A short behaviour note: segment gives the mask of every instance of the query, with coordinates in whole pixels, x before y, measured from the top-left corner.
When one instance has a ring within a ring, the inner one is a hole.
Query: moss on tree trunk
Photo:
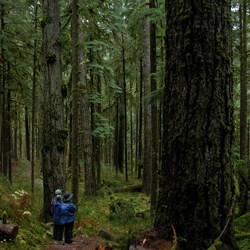
[[[177,237],[184,239],[183,249],[207,249],[222,232],[227,222],[233,203],[234,188],[233,181],[232,147],[233,139],[233,108],[232,91],[231,50],[230,1],[220,1],[210,0],[205,2],[201,1],[188,2],[178,1],[166,1],[166,73],[164,99],[164,117],[163,156],[159,196],[155,226],[166,236],[171,235],[173,225],[176,231]],[[231,223],[228,223],[227,227],[221,239],[233,246],[231,235]]]

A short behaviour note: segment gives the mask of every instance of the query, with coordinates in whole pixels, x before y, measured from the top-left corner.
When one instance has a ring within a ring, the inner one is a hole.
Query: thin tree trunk
[[[116,116],[115,126],[114,147],[114,163],[116,174],[118,171],[118,146],[119,130],[119,108],[118,99],[116,102],[116,113],[115,118]]]
[[[128,181],[128,161],[127,150],[128,152],[127,143],[127,104],[126,87],[126,83],[125,61],[125,50],[124,46],[125,46],[124,40],[124,36],[122,33],[122,72],[123,78],[122,76],[123,82],[123,95],[124,119],[124,154],[125,180]]]
[[[74,200],[75,204],[78,204],[79,182],[79,139],[79,103],[80,99],[79,92],[79,12],[78,14],[79,8],[79,4],[78,0],[73,0],[72,3],[72,42],[73,46],[72,61],[72,146],[71,151],[72,159],[71,157],[72,171],[72,179],[71,177],[72,185],[72,192],[74,196]]]
[[[93,143],[93,157],[95,162],[97,175],[96,177],[97,179],[97,188],[98,190],[101,186],[101,141],[99,137],[96,137],[92,136]],[[99,76],[97,76],[97,92],[101,94],[101,80]],[[97,106],[97,113],[101,114],[101,103],[98,103]],[[92,115],[91,113],[92,121],[92,125],[94,125],[93,113]],[[107,153],[107,158],[109,158],[109,156]],[[106,145],[106,148],[108,148],[108,145]],[[93,86],[93,83],[90,85]],[[92,126],[92,130],[93,132],[93,128]]]
[[[33,84],[32,97],[32,126],[31,145],[31,189],[32,195],[34,192],[34,179],[35,159],[35,140],[36,120],[36,75],[37,55],[37,40],[35,37],[34,41],[34,45],[33,64],[33,73],[32,80]],[[34,30],[37,31],[37,5],[35,6],[34,19]]]
[[[18,132],[19,148],[19,155],[22,160],[23,157],[23,142],[22,129],[22,125],[21,112],[21,108],[19,104],[18,106],[18,130],[19,134]]]
[[[11,184],[12,182],[12,177],[11,158],[11,129],[12,125],[11,120],[11,95],[10,84],[11,80],[10,69],[10,64],[8,61],[8,73],[7,71],[8,79],[8,86],[7,97],[6,116],[6,131],[5,129],[6,137],[6,142],[8,142],[4,145],[6,148],[6,156],[7,160],[6,160],[8,171],[8,178]]]
[[[158,119],[157,114],[158,116],[157,107],[157,102],[158,101],[154,100],[151,103],[151,120],[152,128],[151,126],[152,132],[152,168],[151,189],[151,196],[150,194],[151,200],[151,214],[153,215],[155,211],[156,207],[157,195],[157,186],[158,182],[157,181],[158,159]],[[156,80],[154,75],[156,72],[156,25],[151,20],[150,27],[150,52],[151,74],[151,91],[152,93],[156,91],[157,87]],[[156,0],[150,0],[150,8],[154,9],[156,8],[155,1]]]
[[[142,178],[142,176],[141,172],[143,168],[143,161],[142,157],[143,147],[142,139],[143,121],[143,99],[142,101],[143,95],[143,87],[142,70],[142,60],[140,60],[140,76],[139,93],[139,116],[138,127],[139,125],[138,132],[138,179]]]
[[[29,107],[25,106],[25,124],[26,140],[26,156],[27,160],[31,161],[30,160],[30,137],[29,122],[29,113],[28,108]]]
[[[152,150],[151,146],[152,138],[151,115],[150,95],[151,93],[151,81],[150,74],[151,72],[150,65],[150,21],[146,16],[143,20],[142,39],[142,65],[143,73],[144,95],[144,146],[143,181],[143,189],[145,193],[150,194],[152,175]],[[144,3],[147,1],[143,0],[142,2]]]
[[[130,161],[131,175],[133,178],[134,170],[134,153],[133,149],[134,141],[133,130],[134,132],[133,121],[133,107],[132,100],[133,102],[132,85],[133,81],[131,79],[130,81],[130,109],[129,113],[130,119]],[[136,125],[135,127],[135,131],[137,129]]]
[[[84,159],[85,181],[85,186],[84,193],[87,195],[95,195],[97,190],[96,169],[96,163],[94,153],[95,148],[93,147],[92,132],[91,111],[90,104],[88,99],[87,76],[86,69],[86,65],[83,63],[85,59],[83,52],[80,52],[79,56],[81,57],[79,61],[81,65],[80,72],[81,72],[80,77],[81,109],[81,118],[83,138],[83,151]],[[84,40],[81,33],[81,44]]]
[[[118,170],[123,173],[124,171],[124,134],[125,134],[124,129],[125,122],[124,121],[124,102],[121,100],[124,98],[120,97],[119,100],[119,104],[121,104],[117,107],[119,107],[118,114],[119,112],[118,132],[118,136],[117,147],[118,152],[117,153],[117,160]]]

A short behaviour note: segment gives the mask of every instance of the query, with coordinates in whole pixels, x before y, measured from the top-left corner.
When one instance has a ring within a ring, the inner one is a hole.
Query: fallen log
[[[141,184],[137,184],[135,185],[131,185],[123,187],[120,187],[116,188],[110,190],[115,193],[124,192],[142,192],[143,185]]]
[[[14,240],[16,237],[18,233],[18,226],[13,224],[0,224],[0,240],[5,240],[3,239],[10,240]]]

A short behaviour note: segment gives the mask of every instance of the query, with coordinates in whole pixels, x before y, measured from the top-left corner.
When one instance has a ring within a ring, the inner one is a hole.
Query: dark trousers
[[[64,233],[65,239],[65,243],[71,243],[73,240],[73,234],[74,222],[70,222],[72,223],[66,223],[64,226],[64,231],[65,229]]]
[[[63,233],[64,225],[60,225],[54,224],[53,235],[54,240],[58,241],[62,241],[63,239]]]

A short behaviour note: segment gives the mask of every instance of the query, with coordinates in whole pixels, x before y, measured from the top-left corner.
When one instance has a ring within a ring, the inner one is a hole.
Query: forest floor
[[[43,249],[44,250],[61,250],[59,249],[66,250],[72,250],[76,249],[83,250],[95,250],[99,248],[100,244],[100,239],[97,237],[90,237],[76,236],[75,238],[74,236],[74,241],[70,244],[66,244],[62,242],[56,242],[54,241],[49,244],[44,246]],[[105,249],[104,247],[103,249]]]
[[[38,243],[39,249],[44,250],[54,250],[58,249],[67,250],[72,250],[76,249],[83,250],[128,250],[126,249],[134,250],[138,249],[143,250],[171,250],[171,242],[161,239],[159,239],[154,231],[146,228],[150,228],[150,225],[145,227],[143,223],[147,219],[148,199],[146,198],[140,193],[129,194],[127,197],[124,192],[112,194],[114,201],[121,202],[124,206],[125,211],[121,211],[117,219],[117,213],[109,221],[110,211],[109,207],[110,201],[110,195],[106,195],[105,190],[101,195],[96,198],[91,199],[83,198],[83,201],[79,201],[78,216],[75,226],[75,236],[71,244],[66,244],[62,242],[57,242],[52,239],[51,235],[53,224],[49,225],[47,229],[49,241],[43,245],[42,242]],[[29,162],[19,162],[12,165],[15,183],[14,190],[28,190],[30,183],[30,171],[31,167]],[[43,182],[39,168],[35,171],[35,195],[37,203],[36,205],[39,212],[41,207]],[[138,207],[138,203],[141,207],[139,213],[143,210],[144,216],[136,218],[129,213],[136,207]],[[22,239],[26,244],[30,241],[26,231],[23,233],[20,229],[18,242]],[[106,228],[108,233],[111,233],[112,239],[109,239],[100,234],[100,227]],[[108,180],[107,185],[115,185],[120,186],[116,175],[114,180],[106,179]],[[137,230],[137,225],[141,225],[147,231],[141,230]],[[28,210],[32,209],[28,206],[22,209]],[[128,218],[120,221],[119,217]],[[23,187],[24,179],[27,186]],[[95,210],[97,202],[99,209]],[[130,184],[135,184],[132,180]],[[103,200],[100,199],[104,196]],[[93,206],[91,205],[93,200]],[[116,224],[112,223],[119,222]]]
[[[73,250],[77,249],[84,250],[107,250],[118,249],[112,247],[112,243],[101,243],[100,244],[101,240],[98,236],[94,237],[90,237],[76,236],[74,239],[73,243],[70,244],[66,244],[62,242],[52,242],[44,247],[43,250]],[[143,232],[138,236],[134,238],[129,242],[128,247],[127,249],[132,250],[170,250],[172,247],[172,243],[163,239],[158,238],[154,230],[151,230]]]

